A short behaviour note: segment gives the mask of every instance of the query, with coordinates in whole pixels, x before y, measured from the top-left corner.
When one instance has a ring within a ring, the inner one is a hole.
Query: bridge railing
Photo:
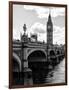
[[[28,42],[28,44],[37,45],[45,45],[46,46],[48,44],[41,42]]]

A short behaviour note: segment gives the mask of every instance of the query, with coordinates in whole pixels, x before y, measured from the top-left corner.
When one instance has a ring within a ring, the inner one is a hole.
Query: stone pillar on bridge
[[[24,76],[24,85],[32,85],[33,83],[32,75],[32,71],[28,66],[27,53],[27,48],[23,48],[23,52],[22,50],[23,54],[22,57],[23,55],[23,60],[22,58],[23,62],[22,60],[23,64],[22,62],[23,65],[22,65]]]

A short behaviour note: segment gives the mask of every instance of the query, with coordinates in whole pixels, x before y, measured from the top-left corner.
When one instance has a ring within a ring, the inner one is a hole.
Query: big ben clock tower
[[[53,43],[53,25],[50,13],[48,18],[47,25],[47,43],[48,45],[52,45]]]

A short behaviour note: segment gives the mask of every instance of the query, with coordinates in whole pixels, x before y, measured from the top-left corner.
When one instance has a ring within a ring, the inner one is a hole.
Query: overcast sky
[[[46,7],[39,6],[23,5],[13,5],[13,39],[20,39],[20,33],[24,34],[23,33],[23,27],[24,23],[26,24],[27,28],[27,32],[25,32],[29,35],[27,36],[30,36],[30,33],[37,33],[38,37],[39,42],[40,41],[43,41],[43,39],[46,43],[47,39],[47,22],[49,14],[50,11],[52,19],[53,25],[53,43],[55,44],[57,41],[57,44],[64,44],[65,42],[65,10],[64,8],[48,7],[44,6]]]

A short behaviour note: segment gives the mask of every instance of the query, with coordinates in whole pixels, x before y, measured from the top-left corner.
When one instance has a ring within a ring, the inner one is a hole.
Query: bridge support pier
[[[33,83],[32,76],[32,71],[28,66],[27,53],[27,49],[26,48],[22,48],[22,68],[23,76],[22,74],[23,78],[23,81],[25,86],[30,85],[34,84]]]
[[[58,55],[57,60],[57,64],[60,62],[59,57]]]
[[[25,87],[27,85],[32,85],[33,84],[32,75],[32,71],[29,67],[28,69],[28,60],[24,60],[23,64],[23,68],[24,78],[24,83]]]

